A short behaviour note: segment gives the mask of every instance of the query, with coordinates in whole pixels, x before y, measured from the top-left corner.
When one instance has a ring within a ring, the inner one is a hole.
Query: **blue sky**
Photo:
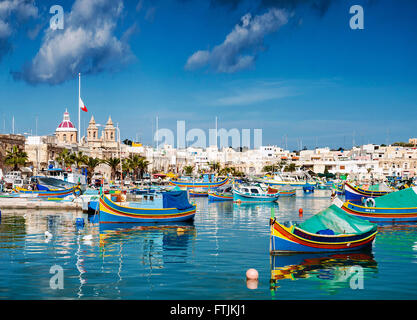
[[[11,118],[15,116],[15,130],[20,133],[35,131],[35,120],[38,116],[38,135],[52,134],[67,107],[73,121],[77,126],[78,98],[78,72],[82,73],[82,98],[90,112],[82,114],[82,130],[93,114],[98,123],[105,123],[109,115],[121,128],[122,138],[138,139],[147,144],[152,144],[155,116],[159,116],[159,127],[176,130],[176,120],[186,120],[186,129],[197,128],[207,130],[213,128],[216,115],[221,128],[263,129],[263,144],[282,145],[286,134],[289,149],[307,146],[351,147],[353,138],[356,144],[404,141],[416,135],[417,117],[417,5],[416,1],[360,0],[355,1],[305,0],[294,1],[276,0],[252,1],[228,0],[224,1],[162,0],[123,1],[95,0],[58,1],[0,0],[0,132],[11,130]],[[65,13],[64,30],[50,30],[49,25],[49,8],[56,3],[63,6]],[[349,9],[354,3],[364,7],[364,30],[351,30]],[[260,27],[244,34],[239,32],[256,24]],[[1,9],[4,4],[9,4],[9,12]]]

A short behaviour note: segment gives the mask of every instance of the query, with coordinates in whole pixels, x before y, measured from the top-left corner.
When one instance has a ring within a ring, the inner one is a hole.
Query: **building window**
[[[66,142],[67,141],[66,138],[66,134],[63,134],[63,141]]]

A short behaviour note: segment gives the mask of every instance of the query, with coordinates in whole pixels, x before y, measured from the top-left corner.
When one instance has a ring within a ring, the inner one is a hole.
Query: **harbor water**
[[[230,202],[208,202],[207,198],[196,198],[197,212],[193,223],[158,225],[99,225],[94,216],[84,215],[85,225],[76,225],[76,212],[58,212],[37,210],[24,212],[2,212],[0,228],[0,299],[172,299],[176,300],[201,299],[213,300],[248,299],[276,300],[285,299],[417,299],[417,225],[388,225],[380,227],[371,252],[346,254],[301,254],[269,256],[269,221],[272,207],[278,221],[283,222],[287,220],[298,221],[304,220],[330,205],[330,190],[317,190],[313,193],[304,194],[302,190],[297,190],[297,196],[290,198],[281,197],[278,204],[238,204]],[[246,283],[245,274],[250,267],[259,271],[259,280],[254,287]],[[299,208],[303,208],[303,216],[299,216]]]

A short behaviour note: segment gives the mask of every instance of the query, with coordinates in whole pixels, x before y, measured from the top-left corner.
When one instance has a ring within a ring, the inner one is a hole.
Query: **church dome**
[[[68,112],[67,109],[64,113],[63,117],[63,121],[61,122],[56,130],[57,131],[72,131],[70,132],[78,131],[70,120],[70,117]]]

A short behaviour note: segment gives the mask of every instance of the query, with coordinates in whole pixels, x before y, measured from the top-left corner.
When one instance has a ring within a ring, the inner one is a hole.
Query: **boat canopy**
[[[375,207],[380,208],[413,208],[417,207],[417,190],[416,186],[411,188],[408,188],[394,192],[378,197],[374,198],[375,203]]]
[[[194,206],[190,204],[188,200],[187,191],[171,191],[167,192],[163,192],[163,208],[176,208],[180,210],[185,210],[193,207]]]
[[[380,183],[378,184],[372,185],[368,187],[368,190],[373,191],[385,191],[389,192],[393,190],[384,183]]]
[[[351,216],[335,205],[334,204],[303,222],[297,225],[297,227],[310,233],[319,234],[361,234],[372,230],[376,225],[366,220]]]

